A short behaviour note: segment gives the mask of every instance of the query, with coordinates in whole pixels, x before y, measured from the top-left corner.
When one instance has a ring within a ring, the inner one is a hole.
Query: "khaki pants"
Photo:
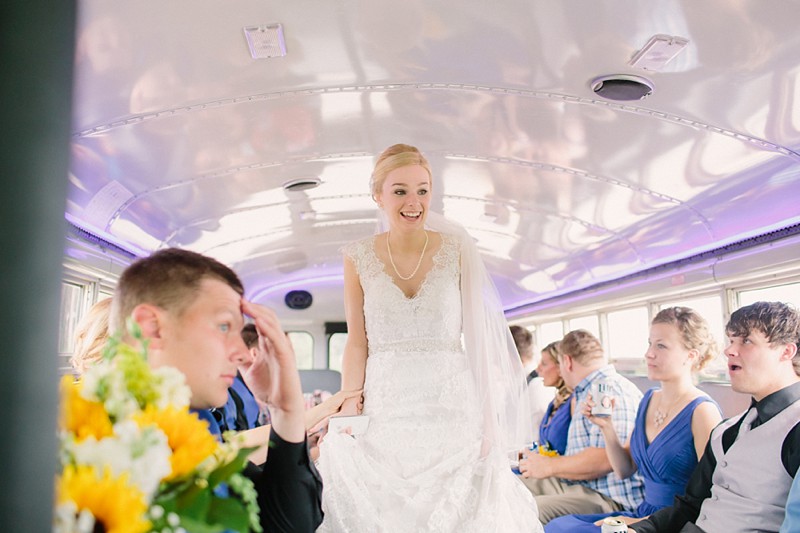
[[[624,509],[619,503],[604,495],[581,484],[570,484],[564,483],[557,478],[533,479],[518,476],[534,496],[538,507],[540,521],[545,524],[556,517],[573,514],[593,514],[618,512]]]

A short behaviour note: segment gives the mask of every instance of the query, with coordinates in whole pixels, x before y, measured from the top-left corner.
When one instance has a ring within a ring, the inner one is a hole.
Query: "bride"
[[[355,438],[345,433],[328,433],[320,447],[319,467],[324,483],[322,532],[541,532],[535,501],[509,468],[508,451],[519,449],[526,436],[518,428],[531,424],[521,413],[525,379],[493,286],[468,235],[455,225],[428,215],[432,178],[428,162],[415,147],[399,144],[386,149],[379,157],[372,178],[372,195],[389,223],[387,232],[345,246],[345,301],[348,336],[343,363],[342,390],[364,389],[363,414],[370,416],[367,432]],[[356,397],[343,405],[342,414],[356,414]]]

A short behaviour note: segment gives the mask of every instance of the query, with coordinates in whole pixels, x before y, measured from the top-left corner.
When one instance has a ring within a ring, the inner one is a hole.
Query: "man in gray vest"
[[[676,497],[674,505],[661,510],[633,526],[637,533],[664,532],[721,532],[730,533],[757,531],[778,532],[784,517],[788,492],[800,464],[800,357],[797,350],[800,343],[800,313],[791,306],[776,302],[758,302],[734,311],[726,327],[730,342],[725,351],[733,390],[752,395],[751,407],[744,413],[724,421],[713,430],[704,454],[688,483],[685,495]]]

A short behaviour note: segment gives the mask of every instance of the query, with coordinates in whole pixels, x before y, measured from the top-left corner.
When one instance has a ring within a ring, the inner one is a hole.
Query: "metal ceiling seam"
[[[530,161],[525,161],[514,158],[506,158],[465,154],[445,153],[446,157],[463,158],[480,161],[500,163],[565,173],[609,184],[615,185],[672,203],[691,212],[698,218],[712,237],[714,236],[710,221],[696,209],[687,202],[681,200],[645,187],[635,185],[620,180],[599,175],[580,170],[553,164]]]
[[[212,106],[216,107],[254,101],[279,99],[284,97],[305,96],[348,91],[366,92],[417,90],[450,90],[515,95],[529,98],[546,99],[607,107],[630,113],[646,115],[662,120],[682,125],[687,125],[723,134],[781,153],[800,161],[800,152],[762,138],[713,125],[678,115],[658,111],[644,107],[573,95],[547,91],[540,91],[483,85],[443,83],[396,83],[394,84],[372,84],[324,87],[265,93],[215,100],[147,113],[132,115],[131,118],[89,128],[73,133],[72,138],[84,137],[133,123],[205,109]]]
[[[223,213],[223,216],[233,215],[250,211],[280,206],[292,203],[288,201],[275,202],[242,207],[228,210]],[[204,218],[194,220],[177,228],[164,239],[161,243],[169,243],[175,235],[184,229],[202,225],[219,219],[215,218]],[[324,200],[333,200],[353,198],[367,198],[371,197],[371,193],[359,193],[357,194],[331,195],[327,196],[315,197],[313,201]]]
[[[299,163],[306,163],[331,159],[341,159],[357,157],[373,157],[365,152],[353,152],[351,153],[341,153],[325,155],[315,154],[304,157],[294,157],[278,161],[272,161],[247,165],[241,165],[223,170],[199,174],[195,176],[171,182],[154,187],[147,188],[134,194],[119,206],[109,219],[105,229],[110,227],[129,206],[145,196],[189,184],[194,184],[201,181],[220,178],[241,172],[266,169]]]

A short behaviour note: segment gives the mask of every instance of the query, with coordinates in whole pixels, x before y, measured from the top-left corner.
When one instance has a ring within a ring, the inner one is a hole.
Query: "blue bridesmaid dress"
[[[539,444],[543,445],[548,442],[552,450],[558,451],[559,455],[564,455],[567,443],[567,438],[571,417],[570,409],[571,395],[561,404],[558,410],[553,414],[554,402],[551,401],[542,420],[542,423],[539,429]]]
[[[697,459],[691,427],[692,416],[695,408],[703,402],[710,401],[719,407],[710,397],[702,396],[694,399],[655,437],[652,443],[648,442],[645,430],[645,418],[648,406],[654,391],[659,389],[649,389],[640,403],[631,442],[631,454],[644,480],[645,498],[635,511],[585,515],[569,515],[555,519],[545,526],[545,533],[599,533],[602,529],[592,523],[598,520],[610,516],[624,516],[640,518],[647,516],[664,507],[672,505],[675,495],[683,493],[689,478],[697,464]]]

